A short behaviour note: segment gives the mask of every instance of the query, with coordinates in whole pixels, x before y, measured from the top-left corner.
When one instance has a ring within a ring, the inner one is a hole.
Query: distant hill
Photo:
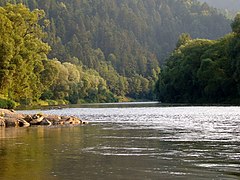
[[[226,10],[231,11],[235,13],[236,14],[239,10],[240,12],[240,0],[198,0],[201,2],[205,2],[209,4],[211,6],[217,8],[224,9],[228,9]]]

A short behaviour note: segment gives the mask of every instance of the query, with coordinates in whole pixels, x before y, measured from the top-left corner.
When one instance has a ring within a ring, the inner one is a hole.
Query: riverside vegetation
[[[184,32],[189,32],[193,38],[199,37],[215,39],[230,32],[230,21],[214,9],[209,7],[206,3],[202,4],[194,0],[153,0],[149,1],[141,0],[118,1],[116,0],[92,1],[76,0],[72,1],[46,0],[1,0],[0,19],[1,23],[0,28],[0,106],[7,108],[12,108],[17,104],[29,105],[34,104],[47,105],[88,102],[109,102],[124,101],[129,98],[138,99],[155,99],[154,89],[160,70],[160,66],[169,53],[173,50],[178,36]]]
[[[164,68],[162,69],[157,86],[158,97],[160,101],[167,102],[196,103],[229,103],[240,104],[240,50],[239,52],[240,44],[240,14],[237,14],[231,26],[232,28],[232,32],[217,40],[199,39],[192,39],[187,33],[180,36],[176,49],[167,60]]]

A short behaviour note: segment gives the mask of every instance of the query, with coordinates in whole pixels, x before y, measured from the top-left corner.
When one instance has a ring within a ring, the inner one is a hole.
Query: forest
[[[240,54],[239,50],[240,46],[240,13],[235,18],[231,25],[232,29],[232,33],[230,33],[217,40],[199,39],[192,39],[189,34],[182,34],[179,38],[176,49],[167,60],[165,65],[160,74],[157,84],[157,92],[159,100],[163,102],[194,103],[219,103],[240,104]]]
[[[229,11],[231,11],[235,13],[239,11],[240,5],[240,1],[238,0],[216,0],[218,1],[214,0],[198,0],[201,2],[205,2],[211,6],[217,8],[221,9],[225,9]]]
[[[232,19],[235,17],[238,12],[240,8],[240,1],[238,0],[216,0],[218,1],[214,0],[199,0],[200,2],[209,4],[209,6],[213,7],[218,9],[218,11],[225,15],[227,18]]]
[[[5,99],[21,104],[28,104],[38,103],[45,104],[93,102],[108,102],[125,101],[131,99],[155,99],[155,86],[160,70],[160,66],[164,64],[165,60],[174,49],[180,34],[187,32],[194,38],[201,38],[216,39],[231,31],[229,20],[213,8],[194,0],[115,0],[74,0],[70,1],[62,0],[1,0],[0,29],[0,43],[1,47],[0,56],[0,96],[4,106],[9,106]]]

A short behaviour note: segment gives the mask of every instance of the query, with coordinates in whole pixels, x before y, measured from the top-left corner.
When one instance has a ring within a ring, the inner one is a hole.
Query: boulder
[[[56,125],[72,125],[85,124],[89,124],[86,122],[84,122],[77,117],[71,116],[67,116],[49,115],[45,115],[38,113],[39,114],[29,115],[17,113],[14,111],[2,109],[0,109],[0,127],[28,127],[34,125],[43,125],[47,126]]]
[[[18,127],[19,126],[18,123],[18,119],[13,118],[9,117],[4,119],[5,120],[5,124],[6,126],[4,127]]]
[[[66,121],[65,119],[63,124],[68,125],[72,124],[71,125],[81,124],[83,122],[81,120],[75,117],[71,117],[67,118]]]
[[[45,118],[41,121],[40,125],[49,126],[53,125],[52,124],[52,122]]]
[[[12,110],[4,109],[0,109],[0,114],[14,114],[14,112],[10,111]]]
[[[4,119],[0,117],[0,127],[5,127],[6,125]]]
[[[7,117],[9,118],[5,118],[3,122],[2,120],[2,124],[6,127],[29,127],[30,125],[28,122],[23,119],[19,119],[13,118]],[[5,122],[5,126],[4,124]]]
[[[24,119],[25,115],[18,113],[10,113],[12,114],[8,113],[5,113],[4,118],[13,118],[20,119]]]
[[[30,125],[30,123],[29,123],[23,119],[19,119],[18,122],[18,126],[21,127],[29,127]]]
[[[32,117],[32,119],[29,123],[32,125],[40,125],[42,121],[44,118],[44,116],[40,114],[34,114]]]
[[[44,119],[49,120],[47,121],[51,122],[52,125],[59,125],[60,123],[61,117],[57,115],[45,115]]]
[[[27,121],[29,124],[32,120],[32,116],[30,115],[26,115],[23,119]]]

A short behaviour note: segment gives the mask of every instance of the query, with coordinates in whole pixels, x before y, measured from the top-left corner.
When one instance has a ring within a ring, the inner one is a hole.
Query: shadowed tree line
[[[231,25],[232,29],[232,33],[226,35],[218,40],[198,39],[192,39],[188,34],[183,34],[179,39],[177,48],[167,60],[165,66],[160,74],[156,87],[159,100],[165,102],[197,103],[240,103],[240,54],[239,50],[240,46],[240,14],[238,14]]]

